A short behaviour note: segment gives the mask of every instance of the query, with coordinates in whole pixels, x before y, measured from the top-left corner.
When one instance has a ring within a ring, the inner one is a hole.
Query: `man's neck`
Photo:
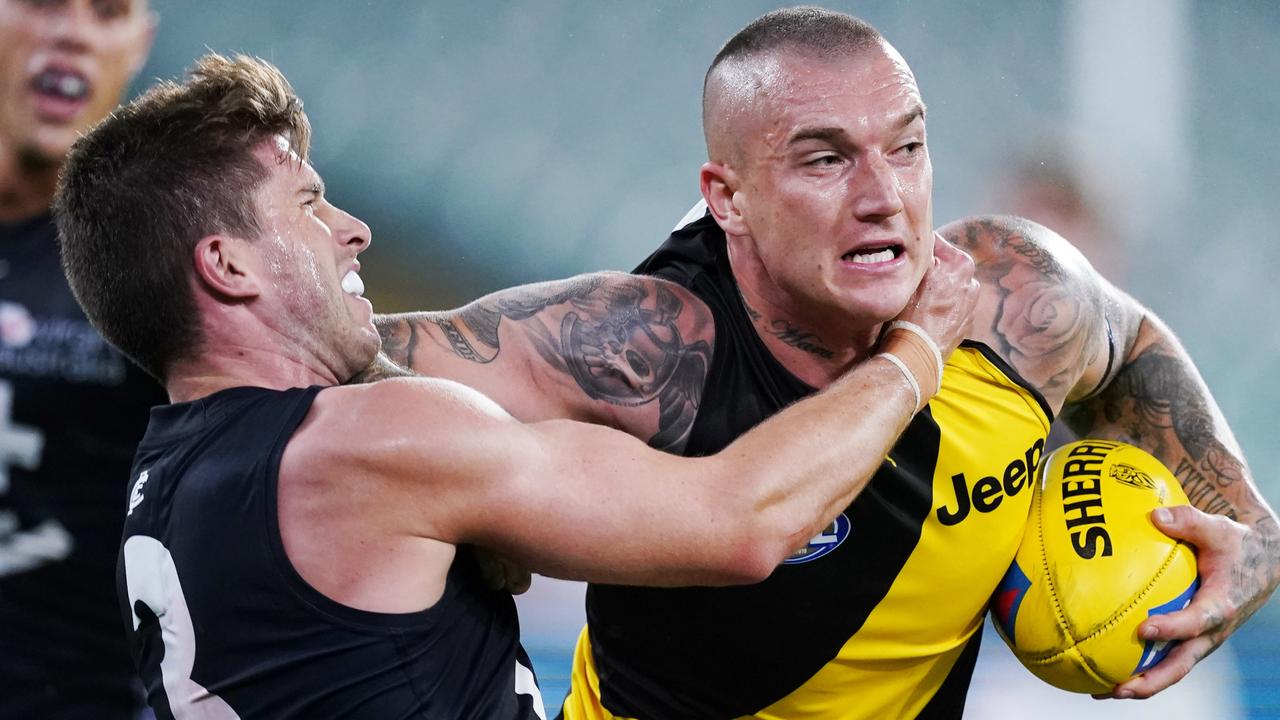
[[[55,193],[60,164],[33,156],[28,156],[0,140],[0,222],[13,222],[43,213],[49,208]]]
[[[195,360],[177,360],[167,374],[165,385],[172,402],[187,402],[233,387],[258,387],[277,390],[315,385],[329,386],[339,384],[334,375],[326,369],[316,367],[299,359],[248,347],[224,347],[218,354],[207,354]]]
[[[734,263],[734,272],[742,302],[755,330],[771,353],[789,372],[808,384],[819,389],[824,388],[874,351],[881,325],[861,328],[853,321],[840,321],[812,322],[805,319],[823,313],[807,312],[770,299],[770,293],[759,291],[760,278],[746,269],[740,271]]]

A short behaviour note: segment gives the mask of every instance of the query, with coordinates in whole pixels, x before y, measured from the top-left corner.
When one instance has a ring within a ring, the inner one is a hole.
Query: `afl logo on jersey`
[[[814,537],[804,546],[791,555],[783,564],[797,564],[809,562],[818,559],[835,550],[848,537],[850,530],[850,520],[841,512],[828,527]]]

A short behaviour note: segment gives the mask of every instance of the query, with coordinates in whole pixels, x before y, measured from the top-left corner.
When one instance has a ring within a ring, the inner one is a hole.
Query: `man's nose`
[[[851,179],[854,202],[854,211],[858,219],[873,222],[895,215],[903,210],[898,178],[892,166],[879,154],[869,153],[859,164]]]
[[[341,243],[355,248],[357,254],[367,249],[371,243],[371,231],[367,224],[349,213],[340,210],[342,218],[338,238]]]
[[[84,51],[89,47],[96,20],[91,4],[86,0],[71,0],[47,9],[44,21],[41,26],[42,31],[60,50],[71,51]]]

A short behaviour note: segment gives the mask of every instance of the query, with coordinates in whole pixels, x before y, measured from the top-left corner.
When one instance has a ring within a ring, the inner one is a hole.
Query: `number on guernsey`
[[[546,713],[543,701],[534,676],[531,670],[517,661],[515,671],[515,693],[529,695],[532,701],[534,712],[540,720],[546,720]]]
[[[162,543],[152,537],[137,535],[127,538],[124,547],[126,580],[133,625],[135,632],[141,621],[136,610],[138,601],[147,606],[158,619],[164,652],[160,667],[163,685],[171,706],[170,711],[175,718],[198,718],[202,720],[240,720],[238,714],[219,697],[209,692],[191,678],[196,651],[194,627],[172,556]]]

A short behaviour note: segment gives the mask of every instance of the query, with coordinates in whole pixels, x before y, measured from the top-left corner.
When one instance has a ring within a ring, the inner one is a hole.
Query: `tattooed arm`
[[[1173,508],[1167,518],[1153,517],[1163,531],[1196,547],[1202,585],[1188,609],[1149,620],[1140,631],[1144,638],[1185,641],[1152,671],[1117,688],[1116,696],[1148,697],[1180,679],[1201,659],[1215,649],[1269,598],[1280,581],[1280,532],[1275,515],[1258,492],[1239,447],[1193,363],[1168,328],[1149,313],[1145,313],[1136,332],[1124,338],[1123,359],[1114,378],[1093,398],[1067,407],[1063,419],[1080,435],[1109,437],[1137,444],[1151,451],[1175,473],[1195,508]]]
[[[697,409],[710,363],[714,329],[708,308],[684,289],[663,280],[617,273],[597,273],[564,280],[518,287],[491,294],[457,310],[380,316],[375,321],[382,335],[384,352],[394,363],[422,374],[453,379],[481,390],[522,421],[567,418],[610,425],[647,440],[652,447],[674,451],[682,449]]]
[[[1050,230],[1018,218],[975,218],[951,224],[942,233],[975,256],[983,292],[975,327],[977,334],[1038,388],[1078,436],[1115,439],[1144,447],[1175,473],[1195,508],[1173,508],[1165,520],[1157,512],[1152,519],[1166,533],[1196,546],[1202,586],[1186,610],[1149,619],[1140,630],[1144,638],[1183,641],[1165,660],[1142,676],[1116,687],[1115,697],[1147,697],[1178,681],[1268,600],[1280,581],[1280,533],[1275,515],[1257,490],[1239,447],[1203,380],[1173,333],[1147,309],[1100,278],[1077,251]]]

